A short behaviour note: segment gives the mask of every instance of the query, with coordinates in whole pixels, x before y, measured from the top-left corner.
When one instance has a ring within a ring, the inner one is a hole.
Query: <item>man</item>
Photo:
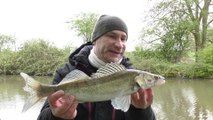
[[[102,15],[98,20],[94,29],[92,37],[92,41],[82,45],[71,54],[69,58],[69,63],[66,64],[61,68],[56,71],[56,74],[53,80],[53,84],[57,84],[70,72],[75,69],[78,69],[84,72],[89,76],[97,71],[97,69],[106,64],[111,62],[123,64],[127,68],[131,68],[131,64],[130,64],[128,59],[123,56],[126,48],[126,44],[128,36],[128,32],[126,24],[119,18],[115,16]],[[66,119],[83,120],[155,120],[155,116],[151,108],[153,97],[152,89],[145,90],[141,89],[136,93],[132,94],[131,97],[132,104],[127,112],[120,111],[113,108],[110,101],[95,102],[91,103],[75,103],[75,96],[65,96],[62,90],[57,91],[48,97],[48,98],[44,105],[38,118],[38,120],[62,120]]]

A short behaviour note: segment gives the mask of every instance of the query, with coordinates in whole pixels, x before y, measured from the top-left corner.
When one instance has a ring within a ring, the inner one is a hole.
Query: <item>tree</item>
[[[13,46],[15,43],[15,38],[11,36],[7,35],[1,35],[0,33],[0,53],[3,49],[10,48],[12,44]]]
[[[193,41],[195,47],[196,61],[197,59],[197,52],[201,49],[205,47],[208,39],[207,38],[207,30],[210,25],[213,21],[213,18],[209,17],[211,13],[210,14],[209,9],[212,4],[211,5],[211,0],[183,0],[185,1],[177,0],[169,0],[171,1],[166,0],[168,1],[163,1],[156,5],[151,11],[152,25],[154,26],[148,33],[155,36],[156,37],[148,37],[151,38],[155,38],[155,40],[160,40],[161,44],[163,44],[162,42],[162,38],[165,38],[165,35],[171,34],[168,36],[172,36],[173,40],[175,39],[179,42],[185,39],[186,39]],[[180,36],[177,38],[184,38],[184,39],[177,39],[176,35]],[[169,31],[165,30],[166,27],[166,29],[170,28]],[[192,40],[190,35],[194,36]],[[171,20],[173,24],[171,26]],[[181,36],[185,36],[185,38],[184,37],[179,37]],[[183,27],[178,27],[178,26],[182,26]],[[166,40],[170,40],[172,39],[168,39]],[[181,29],[176,29],[179,28]]]
[[[184,6],[181,6],[179,1],[175,0],[177,1],[170,1],[162,2],[156,6],[152,9],[151,10],[151,16],[150,16],[152,20],[148,25],[149,25],[148,29],[143,33],[143,37],[145,40],[148,35],[148,43],[152,44],[158,53],[162,54],[164,58],[165,59],[171,62],[179,62],[185,53],[185,52],[188,47],[189,40],[187,35],[188,35],[190,28],[188,19],[184,12]]]
[[[193,26],[193,30],[190,32],[193,34],[195,43],[195,49],[196,53],[201,49],[205,47],[207,42],[207,30],[209,25],[213,22],[213,18],[208,18],[211,13],[209,11],[210,6],[213,6],[213,4],[211,4],[211,0],[184,0],[187,7],[187,14],[188,14],[190,19]],[[197,53],[196,56],[197,58]]]
[[[85,43],[89,41],[91,41],[92,31],[93,33],[93,27],[95,26],[95,22],[97,21],[98,14],[94,13],[81,13],[79,14],[67,22],[69,25],[70,23],[70,27],[72,31],[73,30],[78,33],[77,34],[78,37],[82,37],[84,42]]]

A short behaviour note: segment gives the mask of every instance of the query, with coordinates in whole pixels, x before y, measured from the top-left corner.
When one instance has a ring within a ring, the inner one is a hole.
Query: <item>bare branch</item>
[[[199,9],[202,10],[202,9],[199,4],[201,4],[195,1],[197,0],[194,0],[194,2]]]
[[[207,23],[207,27],[208,26],[213,22],[213,19],[211,20]]]

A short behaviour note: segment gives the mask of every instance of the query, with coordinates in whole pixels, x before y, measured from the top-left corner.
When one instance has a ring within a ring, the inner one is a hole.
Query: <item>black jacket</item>
[[[113,108],[110,101],[105,101],[101,102],[85,103],[78,104],[77,111],[77,116],[74,120],[155,120],[155,116],[151,108],[152,107],[149,107],[145,109],[138,109],[133,106],[130,106],[130,109],[126,112],[121,112],[123,111],[113,109]],[[92,47],[91,43],[86,43],[80,47],[71,54],[69,58],[69,63],[67,63],[61,68],[57,70],[55,76],[53,80],[53,84],[58,84],[66,75],[67,74],[74,69],[78,69],[81,70],[90,76],[93,73],[97,71],[97,69],[90,65],[90,64],[88,60],[88,56]],[[47,99],[42,108],[39,117],[38,115],[38,120],[64,120],[53,116],[48,104]],[[127,58],[124,58],[121,63],[122,64],[127,68],[131,68],[131,64],[129,63]]]

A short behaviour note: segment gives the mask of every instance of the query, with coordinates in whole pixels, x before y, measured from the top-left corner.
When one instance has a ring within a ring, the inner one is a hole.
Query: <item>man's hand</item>
[[[56,92],[49,96],[48,97],[48,102],[49,102],[52,113],[55,117],[57,117],[65,119],[73,119],[75,118],[77,114],[77,110],[76,109],[78,104],[75,101],[75,97],[73,96],[66,96],[64,95],[64,91],[60,90]]]
[[[136,107],[137,108],[145,109],[146,108],[152,104],[153,100],[153,92],[151,88],[147,89],[139,89],[138,92],[134,93],[131,95],[132,105]]]

